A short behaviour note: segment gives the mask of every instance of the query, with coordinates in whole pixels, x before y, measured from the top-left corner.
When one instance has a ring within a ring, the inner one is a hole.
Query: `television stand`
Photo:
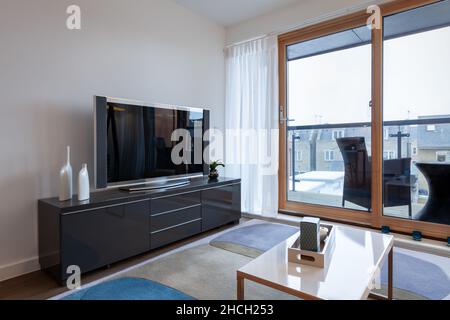
[[[121,191],[132,192],[139,192],[155,190],[160,189],[171,189],[183,186],[186,186],[190,184],[190,180],[180,180],[176,181],[167,181],[155,183],[145,184],[136,185],[132,186],[121,187],[120,189]]]
[[[219,177],[215,182],[204,177],[191,179],[188,185],[170,189],[162,188],[144,192],[124,192],[117,189],[109,189],[91,193],[90,201],[78,201],[76,197],[68,201],[60,202],[58,197],[38,201],[39,259],[42,270],[47,270],[57,278],[62,285],[73,273],[71,266],[78,266],[82,274],[173,243],[228,224],[238,222],[241,217],[241,187],[239,179]],[[185,182],[185,179],[177,181],[164,181],[175,183]]]

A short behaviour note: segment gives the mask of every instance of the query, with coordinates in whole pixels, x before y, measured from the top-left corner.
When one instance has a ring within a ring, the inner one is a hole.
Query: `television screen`
[[[203,133],[207,129],[209,112],[203,109],[182,107],[140,105],[101,97],[97,97],[96,109],[97,171],[97,187],[101,188],[110,185],[129,183],[155,178],[182,176],[204,173],[205,165],[203,159]],[[172,157],[172,152],[179,143],[183,142],[184,149],[180,152],[178,147],[175,154],[184,160],[181,164],[179,158],[176,162]],[[178,135],[173,135],[177,129],[185,129]],[[192,150],[185,155],[183,151]]]

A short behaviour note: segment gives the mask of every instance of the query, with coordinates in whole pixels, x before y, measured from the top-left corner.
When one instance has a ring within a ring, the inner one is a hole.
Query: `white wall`
[[[226,30],[167,0],[0,0],[0,244],[0,280],[37,269],[37,199],[57,195],[57,176],[64,159],[65,145],[72,145],[74,171],[78,172],[82,163],[87,162],[93,179],[93,136],[92,101],[95,94],[149,101],[197,106],[208,106],[212,108],[212,127],[224,128],[224,66],[223,49]],[[66,29],[66,7],[74,3],[80,5],[82,10],[82,31],[70,31]]]
[[[266,34],[274,32],[284,32],[297,27],[302,24],[307,23],[322,18],[326,19],[328,15],[336,13],[339,14],[344,14],[349,11],[353,11],[357,8],[359,10],[368,6],[374,3],[386,2],[386,0],[302,0],[297,4],[289,6],[273,12],[232,26],[227,29],[227,44],[232,44],[243,41]]]

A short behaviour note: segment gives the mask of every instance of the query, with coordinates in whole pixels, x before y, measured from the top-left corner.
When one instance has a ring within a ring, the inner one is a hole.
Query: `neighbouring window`
[[[396,158],[395,151],[384,151],[383,154],[383,158],[386,160],[394,159]]]
[[[437,152],[436,153],[436,161],[439,162],[450,162],[450,152],[448,151],[439,151]]]
[[[324,153],[324,160],[327,161],[334,161],[335,159],[335,155],[334,150],[325,150]]]
[[[301,150],[297,150],[296,153],[296,157],[295,155],[296,161],[303,161],[303,151]]]
[[[345,135],[345,131],[343,130],[333,130],[332,134],[333,140],[338,140],[336,139],[343,138]]]

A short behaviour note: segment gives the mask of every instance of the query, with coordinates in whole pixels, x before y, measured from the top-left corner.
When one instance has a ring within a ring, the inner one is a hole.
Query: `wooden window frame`
[[[385,225],[390,227],[393,231],[410,234],[414,231],[420,231],[424,236],[439,239],[447,239],[450,235],[450,226],[446,225],[397,218],[383,215],[382,182],[383,160],[383,142],[384,138],[383,123],[383,25],[380,29],[372,29],[372,125],[371,129],[372,139],[372,212],[368,212],[289,201],[287,197],[287,126],[286,121],[279,121],[280,136],[279,183],[279,211],[283,213],[315,216],[336,221],[364,226],[378,229]],[[286,117],[287,95],[287,63],[286,54],[287,46],[300,42],[309,40],[343,31],[366,24],[369,16],[364,10],[283,34],[278,37],[279,51],[279,83],[280,115]],[[383,17],[437,2],[441,0],[395,0],[379,6]]]

